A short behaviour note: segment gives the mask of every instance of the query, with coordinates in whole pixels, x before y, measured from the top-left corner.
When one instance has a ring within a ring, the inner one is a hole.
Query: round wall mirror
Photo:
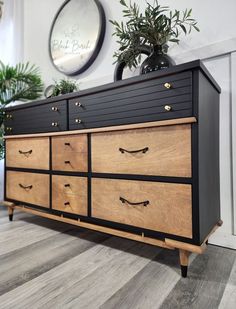
[[[61,72],[69,76],[80,74],[86,70],[95,60],[101,48],[105,33],[105,14],[102,6],[98,0],[69,0],[64,3],[56,15],[51,28],[49,42],[49,52],[53,65]]]

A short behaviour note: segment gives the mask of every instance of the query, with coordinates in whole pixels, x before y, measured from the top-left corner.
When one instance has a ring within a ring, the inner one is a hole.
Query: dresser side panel
[[[220,219],[220,192],[219,169],[219,93],[210,83],[203,74],[199,71],[199,84],[198,129],[198,134],[199,178],[199,234],[200,242],[203,242],[205,238]]]

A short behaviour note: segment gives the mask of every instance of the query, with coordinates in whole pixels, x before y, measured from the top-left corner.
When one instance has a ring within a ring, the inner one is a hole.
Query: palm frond
[[[0,101],[1,105],[5,105],[17,100],[22,101],[33,100],[39,98],[42,94],[43,88],[43,84],[40,76],[39,69],[34,65],[30,65],[30,62],[24,63],[20,63],[13,67],[8,65],[4,65],[0,60]]]

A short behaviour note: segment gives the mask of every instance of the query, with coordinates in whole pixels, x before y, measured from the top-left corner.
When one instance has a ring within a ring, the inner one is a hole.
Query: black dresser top
[[[93,94],[108,90],[115,89],[134,84],[137,84],[141,82],[156,79],[163,77],[172,75],[178,73],[191,70],[200,70],[210,82],[215,89],[220,93],[221,89],[217,82],[215,80],[201,61],[202,60],[196,60],[194,61],[174,66],[170,68],[164,70],[152,72],[145,75],[141,75],[133,77],[123,80],[106,84],[104,85],[86,89],[78,92],[75,92],[55,97],[51,98],[34,101],[28,103],[20,104],[16,106],[11,106],[4,109],[7,110],[17,110],[22,108],[36,106],[40,104],[57,102],[62,100],[71,99],[84,96],[89,94]]]

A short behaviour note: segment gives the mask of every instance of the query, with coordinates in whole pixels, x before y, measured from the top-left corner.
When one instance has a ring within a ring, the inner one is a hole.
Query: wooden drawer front
[[[141,129],[103,133],[98,133],[92,134],[92,172],[107,173],[136,174],[183,177],[191,177],[191,125],[176,125],[172,126],[168,126],[155,128]],[[133,151],[144,150],[137,152]]]
[[[6,140],[6,166],[8,167],[29,168],[38,169],[42,169],[49,170],[49,138],[45,137],[41,138],[36,138],[14,139],[10,139]]]
[[[81,135],[72,136],[52,137],[52,166],[53,170],[64,171],[71,171],[88,172],[88,161],[87,138],[87,134],[79,134]]]
[[[62,101],[47,104],[42,104],[20,109],[16,110],[12,109],[7,111],[5,123],[5,127],[6,135],[25,134],[35,133],[52,132],[57,132],[67,130],[67,104],[66,100]]]
[[[52,175],[52,208],[58,210],[65,212],[77,214],[87,216],[87,178],[80,177],[64,176]]]
[[[191,185],[150,182],[106,179],[92,179],[92,216],[98,218],[148,229],[185,237],[192,238],[192,217],[191,194]],[[139,203],[146,202],[146,204],[138,205],[131,205],[128,203]]]
[[[6,194],[7,198],[40,206],[49,208],[49,175],[41,174],[11,171],[7,171],[6,188]]]
[[[122,86],[124,87],[99,92],[97,93],[78,97],[69,101],[69,129],[90,128],[126,124],[153,121],[174,118],[188,117],[192,115],[192,71],[186,72],[151,80],[143,81],[132,85]],[[171,111],[166,111],[165,107],[167,105],[171,106]]]

